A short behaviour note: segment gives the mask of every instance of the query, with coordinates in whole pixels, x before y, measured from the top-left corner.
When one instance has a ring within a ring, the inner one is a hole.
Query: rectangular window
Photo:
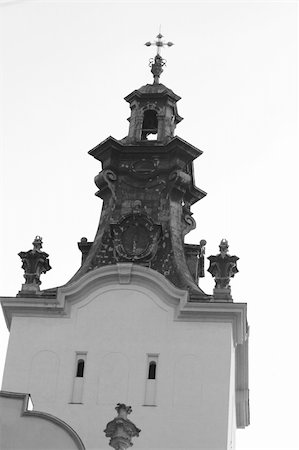
[[[158,359],[158,354],[147,354],[146,378],[145,394],[145,398],[144,405],[149,406],[156,406],[156,399],[157,381]]]
[[[71,403],[82,403],[84,383],[86,366],[86,362],[87,352],[76,352],[75,364],[74,375],[73,385],[72,398]]]

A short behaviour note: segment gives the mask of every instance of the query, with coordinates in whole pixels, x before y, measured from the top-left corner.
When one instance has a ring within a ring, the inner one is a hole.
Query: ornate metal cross
[[[166,46],[171,47],[169,46],[175,45],[171,42],[166,42],[162,40],[163,36],[159,31],[159,33],[154,42],[146,42],[145,45],[149,47],[149,46],[154,45],[157,47],[157,53],[155,57],[150,59],[150,63],[149,64],[154,77],[154,84],[159,84],[159,78],[163,71],[163,67],[166,63],[166,61],[162,58],[160,53],[162,47]]]
[[[157,48],[157,55],[160,55],[161,48],[166,46],[170,47],[175,44],[171,43],[173,42],[165,42],[162,40],[163,36],[160,32],[157,36],[155,41],[153,42],[148,41],[148,42],[145,43],[146,46],[150,46],[155,45]]]

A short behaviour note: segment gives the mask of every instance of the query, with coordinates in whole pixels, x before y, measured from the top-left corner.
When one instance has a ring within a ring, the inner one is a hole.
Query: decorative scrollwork
[[[185,203],[182,208],[183,225],[183,229],[182,231],[184,236],[192,230],[196,228],[196,221],[193,219],[192,214],[190,207],[190,204]]]
[[[96,185],[99,189],[99,191],[95,194],[102,197],[102,191],[103,191],[108,187],[110,190],[114,199],[115,197],[115,190],[114,183],[117,179],[117,175],[111,170],[107,169],[109,170],[104,170],[97,175],[94,180]]]

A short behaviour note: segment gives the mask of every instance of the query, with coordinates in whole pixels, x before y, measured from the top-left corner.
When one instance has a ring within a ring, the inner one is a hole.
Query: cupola
[[[131,111],[131,115],[128,119],[130,123],[128,136],[124,140],[125,142],[134,143],[149,141],[156,141],[162,143],[167,142],[174,137],[175,126],[182,120],[178,113],[176,104],[181,98],[170,89],[159,82],[160,75],[162,74],[165,61],[160,54],[161,47],[174,45],[170,42],[165,43],[162,39],[162,35],[158,34],[156,41],[154,43],[148,42],[144,45],[157,45],[157,53],[155,58],[150,60],[151,71],[154,78],[153,84],[147,84],[129,94],[125,99],[130,105]]]
[[[130,118],[128,119],[130,123],[129,128],[129,133],[124,141],[135,143],[149,141],[155,141],[165,143],[174,137],[174,133],[176,126],[182,119],[178,113],[176,103],[181,98],[171,90],[162,84],[158,83],[144,85],[124,98],[130,104],[131,112]]]

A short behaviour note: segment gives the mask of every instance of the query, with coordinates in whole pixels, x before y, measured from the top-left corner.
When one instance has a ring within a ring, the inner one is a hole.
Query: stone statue
[[[36,236],[33,242],[33,249],[26,252],[21,252],[18,254],[23,262],[22,267],[24,270],[25,285],[22,287],[26,286],[25,289],[30,286],[35,287],[35,290],[38,290],[41,283],[40,279],[40,275],[50,270],[51,268],[48,257],[49,255],[41,250],[42,246],[42,239],[40,236]]]
[[[198,276],[201,278],[205,277],[205,255],[205,247],[207,243],[206,240],[201,240],[199,245],[200,245],[198,261]]]
[[[219,246],[220,253],[215,256],[208,257],[210,264],[208,270],[215,279],[215,289],[226,289],[230,288],[230,279],[238,272],[237,265],[238,257],[229,255],[228,252],[229,245],[227,239],[222,239]]]
[[[118,414],[117,417],[107,424],[106,428],[104,431],[105,435],[110,438],[109,445],[116,450],[125,450],[133,445],[131,441],[132,441],[132,437],[138,436],[141,430],[136,427],[134,423],[130,421],[126,416],[132,412],[131,406],[127,406],[119,402],[115,408]]]

